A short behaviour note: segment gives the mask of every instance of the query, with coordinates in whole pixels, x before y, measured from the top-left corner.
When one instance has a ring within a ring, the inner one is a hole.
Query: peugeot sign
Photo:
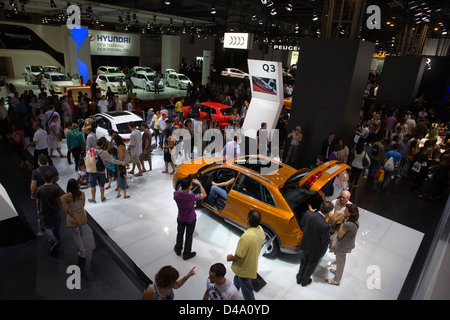
[[[225,33],[224,36],[224,48],[239,49],[251,49],[252,43],[252,34],[246,33]]]

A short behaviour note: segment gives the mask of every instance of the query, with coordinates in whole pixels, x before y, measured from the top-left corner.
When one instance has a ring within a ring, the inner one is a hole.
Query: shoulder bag
[[[66,217],[66,227],[69,228],[74,228],[82,226],[86,224],[87,222],[87,218],[86,213],[84,207],[82,207],[74,211],[69,210],[69,211]]]

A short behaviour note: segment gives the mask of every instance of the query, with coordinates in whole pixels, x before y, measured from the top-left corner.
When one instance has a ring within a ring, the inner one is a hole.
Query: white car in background
[[[101,74],[97,76],[96,81],[97,84],[100,89],[106,93],[108,90],[109,87],[113,93],[123,94],[127,92],[127,90],[125,80],[125,75],[122,73],[115,73],[113,74]]]
[[[25,83],[28,84],[32,84],[37,83],[38,77],[41,74],[42,70],[42,66],[34,65],[29,65],[25,67],[23,75],[24,75]]]
[[[156,74],[156,73],[153,69],[149,67],[136,66],[132,68],[132,71],[137,73],[138,72],[143,72],[149,74]]]
[[[169,86],[174,87],[180,89],[187,89],[190,84],[192,87],[192,82],[186,75],[182,74],[174,73],[170,73],[165,80],[166,82],[165,81],[166,86]]]
[[[222,76],[231,77],[241,78],[245,79],[249,79],[249,74],[242,71],[242,70],[234,68],[225,68],[221,73]]]
[[[141,123],[146,121],[141,117],[136,114],[129,111],[111,111],[113,112],[99,113],[95,115],[95,121],[96,127],[95,132],[97,139],[102,137],[106,137],[109,142],[109,135],[108,130],[113,130],[117,132],[121,136],[124,141],[126,146],[128,147],[130,139],[131,130],[129,129],[128,124],[131,121],[135,123],[137,129],[142,133],[141,127]],[[152,129],[149,129],[151,133],[152,138],[151,143],[151,149],[154,149],[156,146],[156,142],[155,135]]]
[[[56,72],[47,72],[42,74],[42,78],[41,83],[42,83],[42,87],[46,89],[49,93],[54,94],[62,94],[63,90],[62,89],[63,86],[72,86],[73,84],[72,80],[66,75],[62,73]]]
[[[48,73],[52,72],[57,73],[62,73],[62,72],[60,68],[55,66],[42,66],[42,73]]]
[[[131,75],[131,80],[133,84],[133,86],[144,89],[151,92],[156,90],[155,89],[154,80],[157,74],[153,73],[140,72],[136,72],[132,74]],[[160,91],[164,91],[164,87],[163,80],[159,79],[158,83],[158,87]]]
[[[97,75],[104,74],[120,74],[124,75],[122,71],[122,70],[117,67],[111,66],[100,66],[97,70]]]

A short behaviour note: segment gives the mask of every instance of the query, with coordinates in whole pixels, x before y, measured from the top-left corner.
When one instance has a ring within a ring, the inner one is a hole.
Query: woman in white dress
[[[55,149],[56,149],[60,156],[60,158],[66,158],[66,156],[62,154],[61,149],[61,127],[57,124],[58,118],[56,115],[51,118],[51,123],[49,124],[48,145],[48,146],[50,150],[50,157],[56,157],[53,153]]]

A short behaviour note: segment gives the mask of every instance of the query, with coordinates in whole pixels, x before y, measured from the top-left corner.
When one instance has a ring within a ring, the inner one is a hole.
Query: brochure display
[[[246,136],[255,140],[257,131],[261,126],[262,121],[267,123],[267,130],[275,129],[280,113],[282,109],[284,100],[283,89],[282,62],[255,60],[248,59],[248,66],[250,77],[250,84],[252,97],[247,114],[244,121],[243,130]]]

